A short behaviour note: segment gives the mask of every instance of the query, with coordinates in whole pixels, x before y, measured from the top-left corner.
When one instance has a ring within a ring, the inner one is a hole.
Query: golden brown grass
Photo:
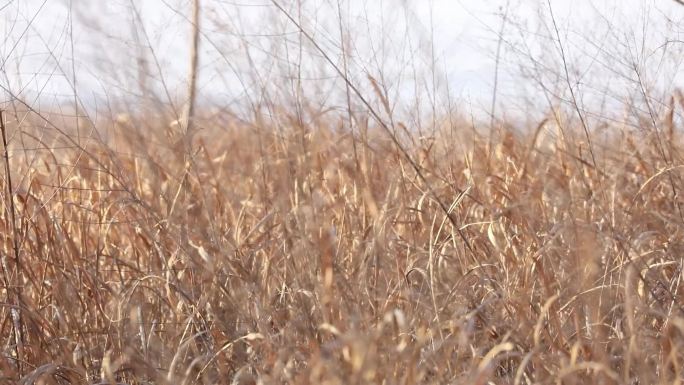
[[[201,121],[191,162],[185,164],[182,148],[164,122],[146,129],[135,119],[99,123],[98,131],[111,133],[107,144],[93,140],[70,141],[33,115],[17,124],[16,116],[8,119],[21,265],[15,263],[7,186],[2,184],[1,240],[9,271],[4,271],[0,316],[0,383],[258,384],[673,384],[682,379],[684,318],[680,296],[684,218],[681,212],[681,144],[673,137],[664,144],[655,135],[625,134],[593,142],[596,166],[591,162],[581,130],[563,126],[563,136],[549,135],[551,123],[540,128],[542,135],[506,133],[488,149],[489,138],[480,137],[465,124],[439,129],[433,137],[405,141],[436,195],[432,195],[389,140],[370,126],[354,152],[352,138],[335,118],[317,120],[302,128],[295,123],[272,126],[259,119],[243,124],[217,118]],[[445,202],[473,248],[468,250],[435,199]],[[23,349],[17,349],[10,308],[21,309]],[[186,217],[190,248],[182,249],[181,230]]]

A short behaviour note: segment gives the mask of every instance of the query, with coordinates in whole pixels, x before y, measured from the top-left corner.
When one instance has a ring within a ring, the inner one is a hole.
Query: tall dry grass
[[[77,143],[69,138],[72,121],[59,127],[65,135],[45,136],[47,122],[34,112],[17,110],[6,117],[18,239],[12,232],[12,208],[4,176],[0,227],[4,265],[0,314],[0,382],[10,384],[185,384],[200,383],[263,384],[676,384],[682,379],[684,316],[680,299],[684,217],[680,210],[682,144],[675,131],[666,136],[672,118],[661,121],[658,135],[619,134],[593,142],[594,164],[588,154],[582,128],[546,122],[522,135],[509,128],[497,139],[480,135],[464,120],[441,125],[434,135],[403,143],[435,194],[430,192],[386,135],[371,123],[364,123],[364,141],[354,141],[339,118],[322,116],[303,125],[286,109],[277,112],[280,126],[258,117],[248,123],[226,116],[200,116],[190,161],[185,160],[184,142],[164,120],[142,130],[143,115],[96,123],[111,136]],[[20,334],[13,325],[12,308],[21,310]],[[450,222],[436,199],[446,204],[455,222]],[[181,240],[184,227],[188,232],[188,248]],[[12,252],[17,239],[20,264]],[[469,249],[458,235],[459,229],[471,245]],[[94,129],[81,121],[80,130]]]
[[[622,38],[617,29],[599,46],[613,48],[589,59],[609,63],[629,90],[625,99],[606,88],[600,97],[624,101],[626,119],[617,121],[618,109],[590,114],[591,92],[604,86],[575,75],[574,50],[548,4],[546,30],[532,31],[503,10],[495,59],[494,86],[488,124],[456,115],[446,76],[440,76],[433,39],[412,41],[410,7],[379,40],[359,38],[349,2],[337,1],[334,14],[340,42],[329,41],[305,2],[271,2],[270,28],[254,36],[223,18],[222,1],[201,8],[195,0],[192,21],[176,11],[192,28],[187,99],[178,103],[135,2],[130,1],[135,41],[139,48],[137,86],[125,83],[130,105],[119,108],[114,92],[108,111],[90,117],[77,90],[73,24],[69,27],[72,75],[65,74],[52,47],[46,48],[72,90],[74,107],[50,111],[0,83],[10,102],[3,102],[0,222],[0,384],[679,384],[684,378],[684,304],[681,298],[684,231],[681,122],[676,110],[684,107],[682,94],[671,97],[669,105],[657,105],[660,64],[649,81],[649,60],[666,59]],[[528,82],[537,86],[549,112],[543,121],[524,127],[498,117],[517,108],[536,113],[532,99],[508,107],[498,98],[499,68],[508,49],[519,53]],[[212,112],[198,100],[201,42],[209,45],[237,77],[244,101]],[[510,27],[520,32],[520,42],[503,35]],[[542,50],[525,38],[538,35]],[[632,56],[617,56],[623,43]],[[397,55],[398,66],[383,61]]]

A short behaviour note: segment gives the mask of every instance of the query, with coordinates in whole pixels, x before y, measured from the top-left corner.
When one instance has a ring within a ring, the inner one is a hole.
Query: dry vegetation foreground
[[[0,302],[0,383],[45,384],[214,384],[675,384],[684,377],[684,317],[681,296],[684,235],[682,147],[669,121],[643,130],[594,138],[590,148],[581,129],[559,126],[554,118],[525,134],[504,133],[490,143],[462,122],[438,130],[433,136],[410,139],[405,131],[402,142],[421,170],[422,180],[394,144],[371,126],[351,135],[336,120],[272,126],[261,121],[240,125],[215,119],[204,121],[188,158],[164,126],[142,129],[136,119],[98,123],[98,132],[109,132],[106,140],[81,121],[77,138],[32,114],[6,117],[14,200],[8,199],[6,173],[2,178],[2,288]]]

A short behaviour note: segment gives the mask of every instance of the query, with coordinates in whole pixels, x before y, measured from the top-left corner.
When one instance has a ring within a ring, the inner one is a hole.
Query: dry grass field
[[[682,271],[684,260],[684,144],[681,127],[684,96],[677,91],[656,108],[636,63],[633,68],[638,90],[624,121],[587,113],[575,93],[581,82],[573,83],[555,18],[548,29],[560,48],[547,64],[529,60],[549,104],[538,121],[499,118],[518,106],[501,106],[495,117],[496,80],[490,120],[432,103],[432,113],[397,113],[385,80],[335,62],[290,12],[272,1],[285,24],[296,31],[298,48],[337,70],[336,99],[314,100],[324,91],[304,89],[302,73],[272,91],[265,79],[260,99],[247,114],[195,104],[199,32],[196,27],[191,47],[188,95],[182,116],[139,97],[88,115],[73,87],[74,104],[44,107],[1,86],[11,100],[2,102],[0,198],[0,384],[128,384],[315,384],[512,384],[681,384],[684,379],[684,311]],[[557,82],[547,88],[545,67]],[[433,56],[432,91],[437,89]],[[342,48],[341,58],[353,57]]]
[[[402,144],[422,174],[420,178],[396,146],[370,124],[356,141],[333,120],[320,119],[299,127],[294,116],[282,116],[293,124],[275,128],[258,122],[220,124],[218,116],[205,119],[188,162],[177,149],[158,145],[172,129],[139,130],[133,117],[108,123],[115,141],[70,141],[68,133],[40,139],[29,132],[47,125],[34,113],[20,123],[7,113],[6,132],[18,132],[9,151],[15,194],[12,208],[3,177],[2,221],[3,299],[0,315],[3,356],[0,365],[1,383],[44,384],[123,383],[340,384],[363,383],[392,384],[674,384],[681,380],[684,324],[680,295],[683,245],[681,201],[681,144],[664,119],[650,136],[616,136],[594,144],[590,155],[578,129],[564,126],[561,135],[548,135],[553,118],[526,135],[505,131],[491,142],[463,122],[438,130],[435,136]],[[20,309],[20,319],[14,321],[11,309]]]

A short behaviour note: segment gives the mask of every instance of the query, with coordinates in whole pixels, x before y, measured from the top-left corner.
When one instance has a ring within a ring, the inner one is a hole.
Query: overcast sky
[[[624,78],[624,74],[615,74],[607,56],[628,53],[643,66],[657,66],[652,82],[673,85],[681,84],[680,57],[671,57],[682,43],[684,8],[671,0],[550,0],[460,0],[388,0],[369,2],[350,0],[341,2],[346,31],[353,40],[350,69],[355,80],[361,82],[381,69],[402,79],[409,78],[407,68],[424,70],[434,64],[439,87],[448,87],[449,92],[486,109],[493,91],[498,34],[502,27],[504,43],[501,50],[498,85],[501,99],[517,97],[523,86],[518,73],[525,46],[534,55],[546,55],[542,47],[546,44],[549,57],[558,56],[550,9],[568,58],[577,64],[577,84],[591,76]],[[141,55],[146,57],[145,65],[158,89],[162,83],[175,94],[182,93],[187,63],[189,1],[175,0],[0,0],[0,21],[5,39],[0,48],[3,75],[0,84],[12,93],[45,105],[73,96],[74,80],[79,95],[85,100],[124,95],[135,96]],[[274,45],[297,42],[296,28],[288,23],[267,0],[203,0],[201,96],[205,98],[224,97],[233,101],[258,86],[256,78],[272,80],[274,70],[290,51],[274,54]],[[300,20],[329,54],[339,54],[340,46],[336,0],[310,0],[303,8]],[[412,96],[417,87],[409,81],[396,86],[397,94]],[[312,78],[332,73],[328,70],[311,69]],[[245,57],[247,48],[257,63],[249,63]],[[306,53],[305,61],[317,57],[313,50]],[[4,102],[11,96],[4,91]],[[287,7],[291,11],[297,13],[297,7]]]

